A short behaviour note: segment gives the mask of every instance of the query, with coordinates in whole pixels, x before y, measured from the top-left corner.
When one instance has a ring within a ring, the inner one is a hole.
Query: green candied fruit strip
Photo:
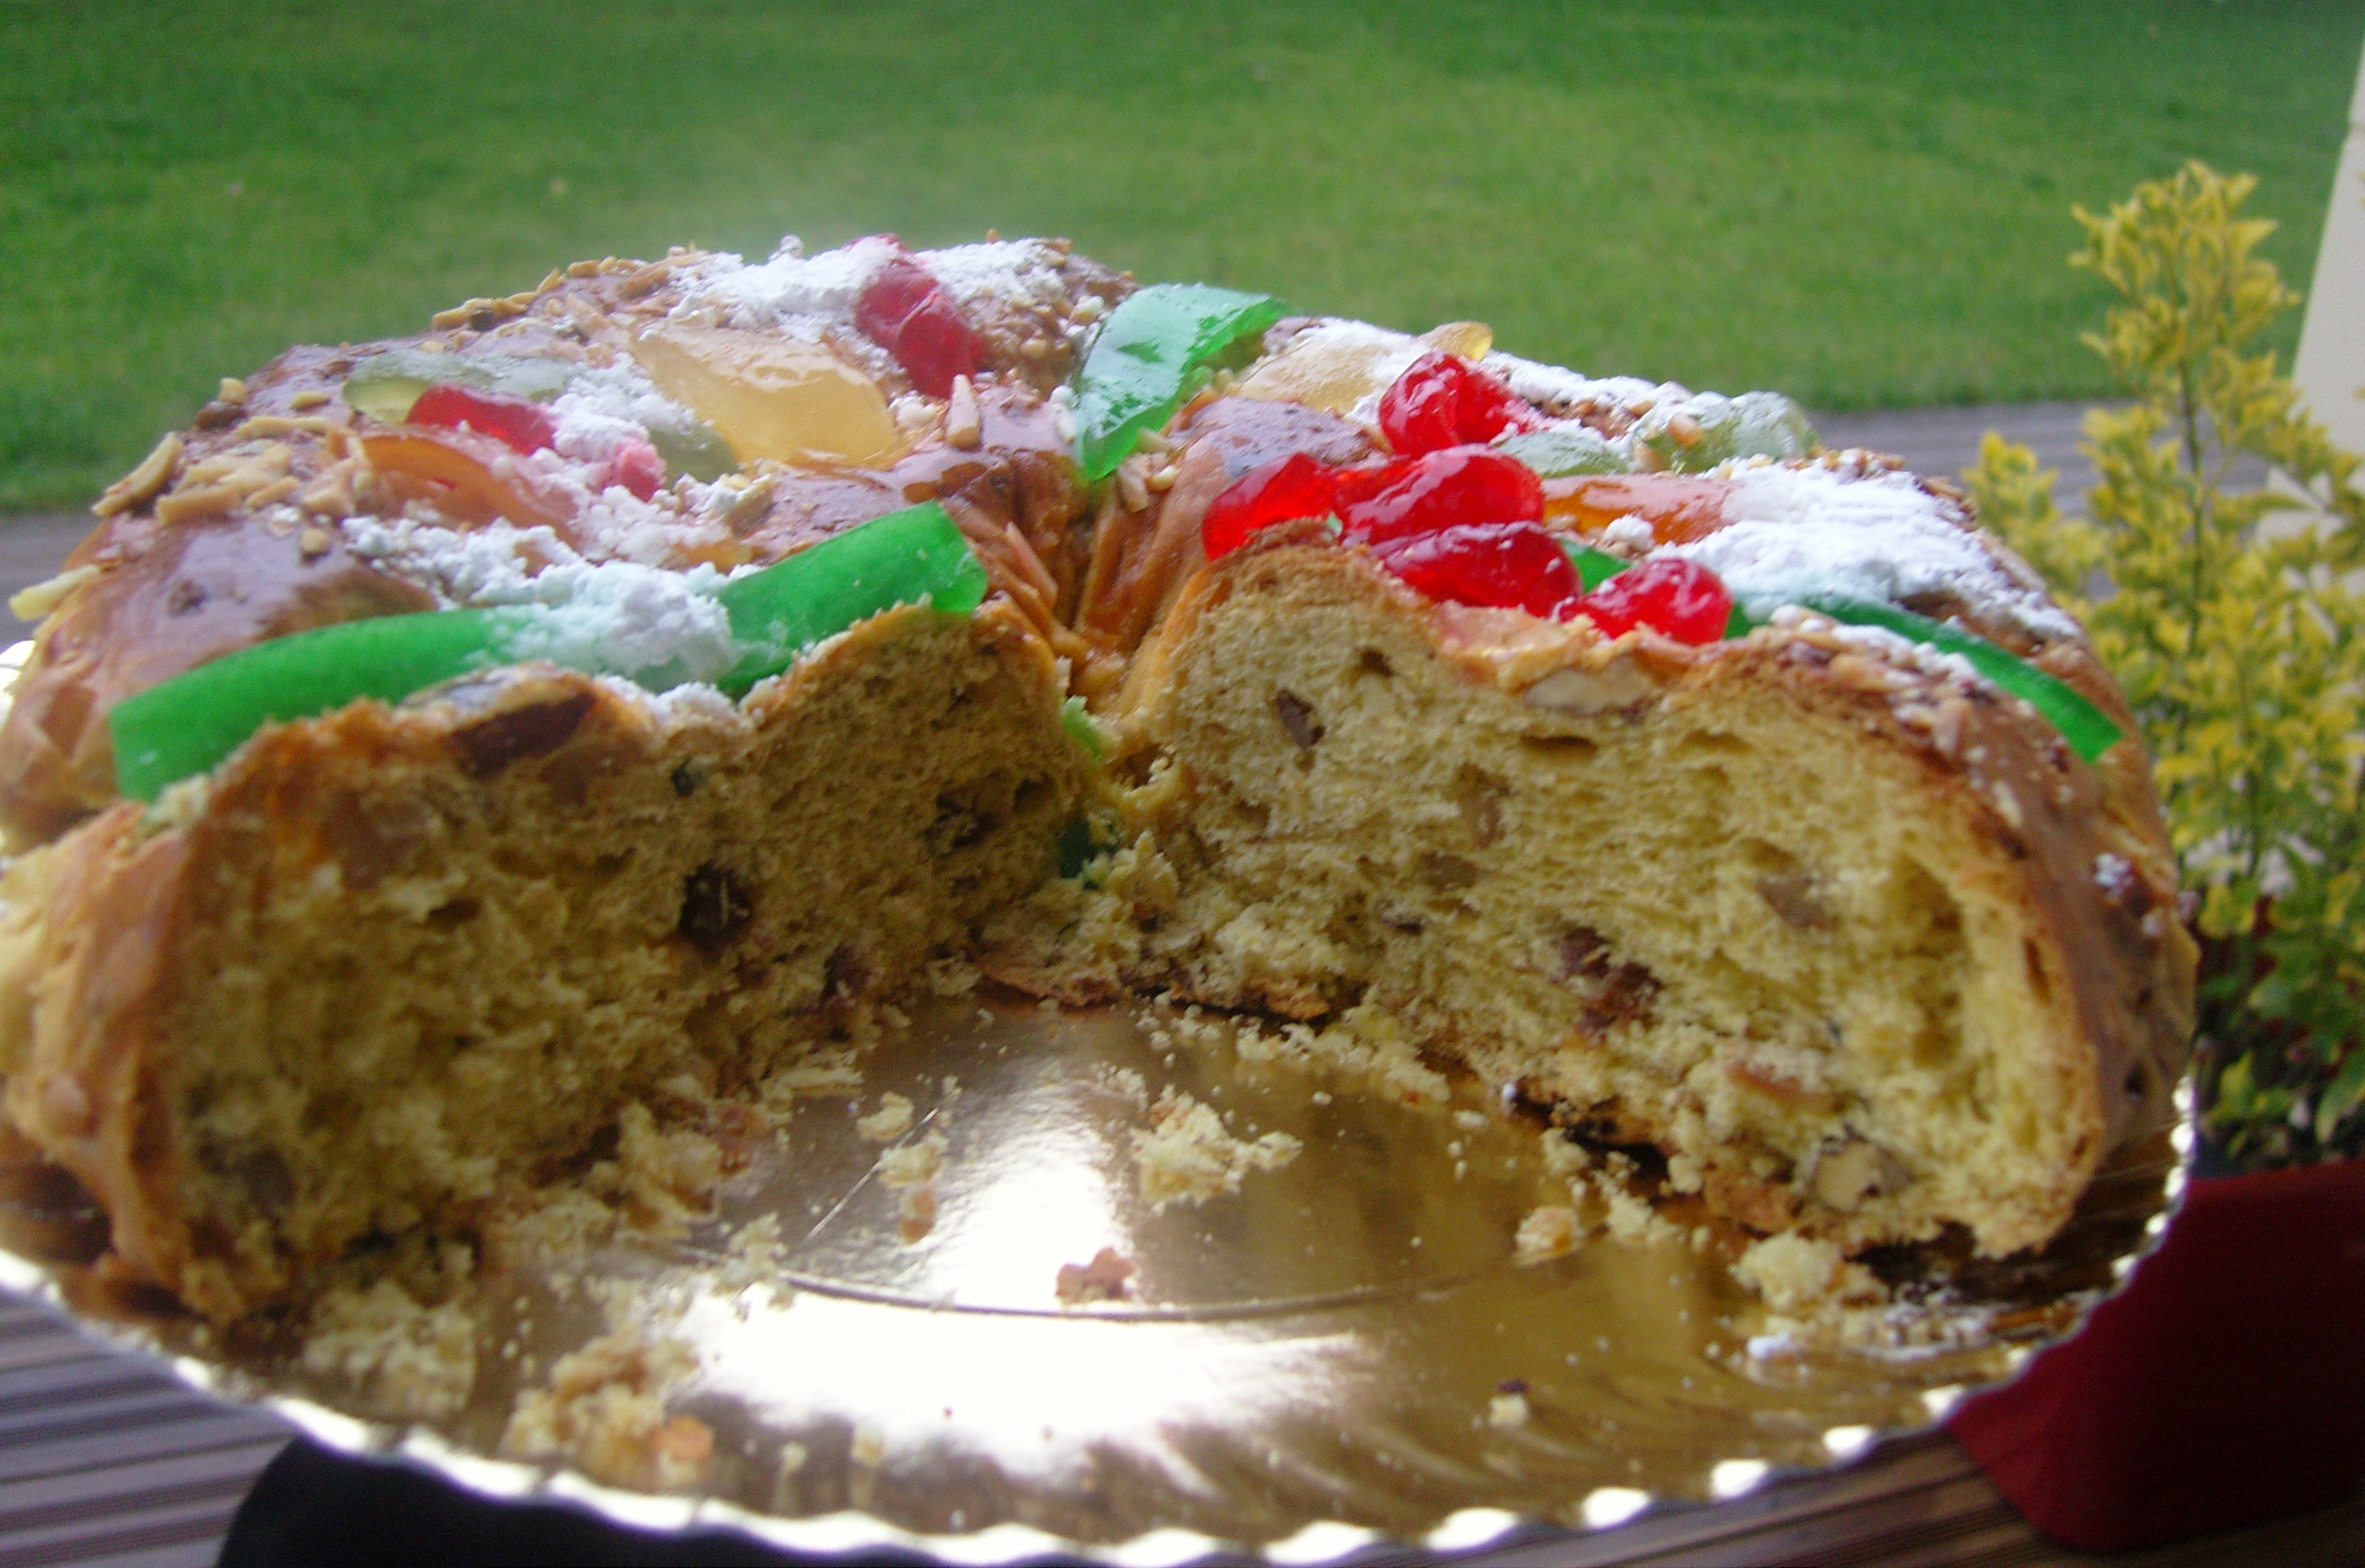
[[[1544,478],[1632,472],[1633,464],[1617,445],[1596,431],[1581,426],[1561,426],[1541,431],[1508,433],[1496,439],[1495,447],[1518,460]]]
[[[168,785],[212,769],[265,724],[317,717],[366,697],[393,703],[457,677],[547,653],[546,611],[532,606],[422,612],[349,622],[274,639],[212,660],[116,704],[107,714],[119,794],[151,801]],[[717,684],[734,695],[788,667],[802,649],[892,606],[925,600],[942,611],[968,615],[982,602],[988,585],[985,570],[940,504],[929,503],[883,516],[773,566],[729,581],[718,594],[743,656]],[[586,673],[639,674],[603,666]]]
[[[1243,336],[1261,331],[1283,318],[1287,309],[1277,298],[1201,285],[1156,285],[1138,290],[1116,308],[1097,334],[1075,381],[1080,464],[1088,481],[1104,478],[1131,452],[1140,431],[1165,423],[1194,388],[1198,373]]]
[[[504,648],[532,620],[531,611],[505,609],[418,612],[341,623],[276,638],[208,662],[117,703],[107,713],[118,791],[127,798],[150,801],[173,782],[211,770],[265,723],[317,717],[364,697],[392,702],[459,676],[508,662]]]
[[[718,593],[744,656],[717,684],[734,696],[789,667],[801,651],[894,605],[928,601],[936,610],[966,616],[981,604],[990,587],[985,569],[943,506],[929,502],[880,517],[753,574],[734,578]]]
[[[1960,628],[1889,606],[1835,598],[1816,597],[1804,600],[1804,607],[1844,623],[1877,627],[1964,658],[1983,677],[2003,691],[2025,700],[2051,723],[2081,758],[2090,764],[2122,738],[2124,733],[2089,700],[2066,682],[1991,643]]]

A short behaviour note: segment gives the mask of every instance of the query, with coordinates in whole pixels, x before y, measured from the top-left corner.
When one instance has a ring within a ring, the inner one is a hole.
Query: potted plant
[[[2193,1085],[2197,1149],[2184,1202],[2159,1247],[2076,1336],[2043,1353],[2015,1383],[1966,1402],[1950,1428],[2031,1523],[2088,1551],[2127,1549],[2331,1504],[2365,1486],[2365,502],[2357,457],[2334,447],[2259,339],[2297,299],[2254,248],[2273,226],[2238,212],[2256,182],[2193,163],[2098,216],[2078,209],[2087,243],[2076,258],[2120,296],[2091,343],[2135,401],[2088,414],[2085,431],[2099,476],[2083,519],[2060,515],[2032,453],[1990,434],[1968,479],[1984,520],[2016,547],[2083,619],[2124,687],[2152,751],[2202,957]],[[2275,482],[2236,493],[2228,477],[2246,457],[2270,466]]]

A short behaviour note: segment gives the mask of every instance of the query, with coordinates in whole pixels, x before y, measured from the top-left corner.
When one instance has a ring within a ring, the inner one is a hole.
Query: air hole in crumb
[[[2040,1002],[2050,1002],[2052,996],[2050,979],[2036,944],[2032,939],[2023,939],[2023,954],[2031,986]]]
[[[1356,662],[1356,670],[1359,674],[1390,679],[1395,673],[1392,666],[1386,657],[1375,648],[1362,649]]]
[[[678,930],[709,958],[718,958],[738,937],[753,915],[754,892],[736,873],[709,861],[687,876]]]
[[[1518,737],[1522,749],[1541,758],[1564,763],[1586,761],[1599,750],[1594,740],[1579,735],[1544,735],[1530,734]]]
[[[695,792],[701,781],[701,770],[695,761],[685,759],[673,767],[670,777],[671,787],[678,797],[686,798]]]
[[[479,901],[472,898],[464,898],[452,901],[434,909],[428,916],[427,924],[432,929],[446,931],[455,929],[476,919],[480,912]]]
[[[869,964],[859,952],[849,944],[842,944],[833,950],[825,963],[824,973],[827,992],[833,997],[852,998],[861,993],[869,984],[873,972]]]

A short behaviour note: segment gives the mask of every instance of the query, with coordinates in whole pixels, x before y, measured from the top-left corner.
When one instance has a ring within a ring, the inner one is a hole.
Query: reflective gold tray
[[[898,1545],[970,1563],[1068,1550],[1117,1563],[1171,1562],[1242,1547],[1286,1563],[1330,1560],[1384,1540],[1474,1548],[1518,1528],[1605,1529],[1655,1503],[1738,1495],[1775,1474],[1832,1464],[1942,1417],[1968,1387],[2005,1378],[2034,1346],[2068,1332],[2159,1232],[2182,1180],[2169,1137],[2119,1156],[2046,1255],[1973,1267],[1930,1249],[1879,1260],[1919,1301],[1894,1321],[1934,1348],[1807,1350],[1759,1337],[1765,1311],[1728,1272],[1743,1238],[1674,1207],[1682,1238],[1650,1246],[1597,1235],[1568,1255],[1522,1267],[1513,1248],[1521,1217],[1568,1191],[1544,1170],[1539,1117],[1460,1084],[1450,1105],[1408,1103],[1357,1070],[1317,1061],[1247,1059],[1225,1041],[1177,1046],[1159,1013],[1066,1011],[974,996],[931,1002],[862,1058],[860,1095],[805,1099],[684,1243],[635,1242],[484,1279],[476,1383],[464,1408],[431,1424],[374,1420],[349,1388],[308,1378],[294,1355],[211,1349],[185,1319],[143,1315],[87,1288],[92,1216],[20,1169],[0,1282],[63,1299],[96,1331],[166,1356],[191,1383],[274,1410],[341,1450],[399,1456],[487,1494],[571,1497],[633,1526],[730,1525],[791,1550]],[[696,1362],[667,1405],[712,1428],[714,1454],[697,1496],[604,1486],[577,1469],[499,1457],[511,1407],[560,1355],[617,1327],[682,1343]],[[1241,1139],[1286,1133],[1303,1151],[1204,1202],[1146,1203],[1135,1149],[1151,1099],[1171,1088],[1216,1109]],[[933,1224],[914,1241],[912,1204],[875,1170],[882,1148],[856,1126],[888,1090],[910,1098],[917,1124],[898,1143],[943,1137]],[[1109,1248],[1135,1267],[1125,1298],[1063,1305],[1058,1280]],[[778,1223],[778,1253],[754,1258],[733,1239],[763,1215]]]

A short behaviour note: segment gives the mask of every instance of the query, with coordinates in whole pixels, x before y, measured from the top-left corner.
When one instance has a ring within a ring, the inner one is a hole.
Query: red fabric
[[[1966,1401],[1948,1428],[2030,1524],[2083,1551],[2124,1551],[2331,1505],[2365,1487],[2365,1159],[2300,1169],[2195,1182],[2159,1249],[2140,1264],[2124,1291],[2101,1305],[2079,1334],[2043,1352],[2015,1383]]]

